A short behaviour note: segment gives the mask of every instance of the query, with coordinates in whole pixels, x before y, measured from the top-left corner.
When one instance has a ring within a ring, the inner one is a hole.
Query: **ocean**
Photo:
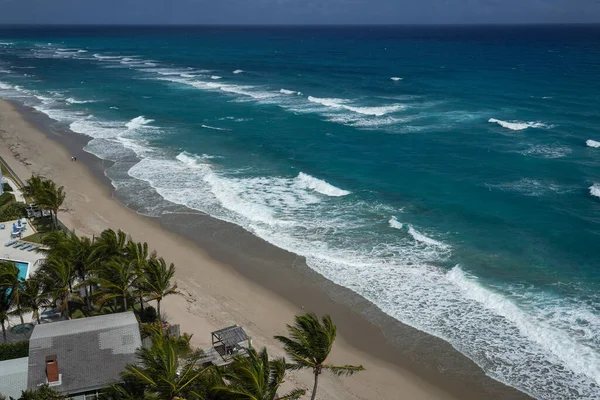
[[[61,27],[0,29],[0,96],[33,107],[56,121],[56,125],[92,138],[84,150],[112,163],[105,172],[121,201],[141,213],[157,217],[170,210],[168,204],[179,204],[240,226],[271,244],[305,257],[310,268],[367,299],[391,317],[448,342],[479,365],[488,375],[540,399],[600,399],[600,123],[600,26],[451,27]]]

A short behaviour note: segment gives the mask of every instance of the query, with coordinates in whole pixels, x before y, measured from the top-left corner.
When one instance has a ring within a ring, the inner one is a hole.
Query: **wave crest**
[[[139,128],[150,123],[154,122],[154,120],[150,119],[146,119],[146,118],[142,116],[137,116],[139,117],[134,118],[125,124],[128,130],[134,130]]]
[[[323,180],[318,179],[311,176],[302,172],[300,172],[297,178],[300,185],[305,188],[310,189],[325,195],[334,197],[338,197],[345,196],[351,193],[351,192],[338,188],[334,186]]]
[[[499,120],[491,117],[488,121],[490,123],[495,123],[503,127],[511,130],[516,131],[524,130],[530,128],[539,128],[548,129],[554,127],[551,125],[549,125],[539,122],[511,121],[507,121]]]
[[[599,142],[592,140],[588,140],[587,139],[586,144],[588,147],[596,148],[600,148],[600,142]]]

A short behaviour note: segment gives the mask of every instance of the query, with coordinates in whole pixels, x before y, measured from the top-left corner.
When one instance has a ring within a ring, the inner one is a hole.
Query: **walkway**
[[[25,199],[20,188],[19,187],[12,179],[5,176],[3,176],[3,180],[7,182],[11,186],[12,190],[12,192],[11,192],[15,197],[16,201],[19,202],[26,203]]]

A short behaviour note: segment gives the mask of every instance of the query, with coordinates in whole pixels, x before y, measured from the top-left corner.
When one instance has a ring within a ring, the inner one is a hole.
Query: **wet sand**
[[[23,180],[33,172],[42,174],[65,186],[67,197],[60,219],[79,234],[94,235],[107,228],[122,229],[138,241],[145,241],[162,256],[177,267],[176,279],[183,295],[167,297],[162,308],[172,323],[179,323],[184,331],[194,334],[192,343],[200,348],[210,346],[210,331],[233,324],[242,325],[252,337],[254,346],[267,346],[273,356],[284,354],[272,335],[285,334],[285,324],[293,322],[293,315],[308,311],[331,315],[338,328],[338,339],[331,356],[331,363],[362,364],[367,370],[347,379],[325,376],[321,379],[318,399],[523,399],[529,397],[486,376],[480,368],[444,341],[402,324],[381,312],[377,307],[349,290],[336,285],[308,268],[303,258],[270,245],[239,227],[184,207],[168,205],[169,212],[157,217],[143,216],[147,211],[133,198],[121,196],[105,175],[105,170],[112,165],[82,150],[89,139],[58,126],[46,116],[26,107],[0,100],[0,154]],[[291,374],[286,384],[311,388],[312,375],[307,371]],[[164,202],[156,193],[141,190],[137,195],[153,202]],[[77,162],[71,162],[71,155],[77,156]]]

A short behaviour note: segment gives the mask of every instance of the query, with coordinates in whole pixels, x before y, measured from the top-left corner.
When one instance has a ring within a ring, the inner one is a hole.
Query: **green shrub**
[[[157,319],[157,314],[156,309],[152,306],[146,306],[141,314],[141,319],[142,323],[154,323]]]
[[[18,358],[27,357],[29,352],[29,341],[20,341],[22,342],[10,343],[4,343],[0,344],[0,361],[14,359]]]
[[[0,207],[1,207],[13,201],[14,197],[11,193],[5,192],[1,195],[0,196]]]
[[[0,221],[8,221],[17,219],[19,217],[26,217],[26,206],[24,203],[20,203],[14,202],[16,203],[11,203],[4,206],[0,208]]]
[[[6,192],[12,192],[13,190],[11,186],[7,183],[5,183],[7,182],[3,183],[3,190]]]

